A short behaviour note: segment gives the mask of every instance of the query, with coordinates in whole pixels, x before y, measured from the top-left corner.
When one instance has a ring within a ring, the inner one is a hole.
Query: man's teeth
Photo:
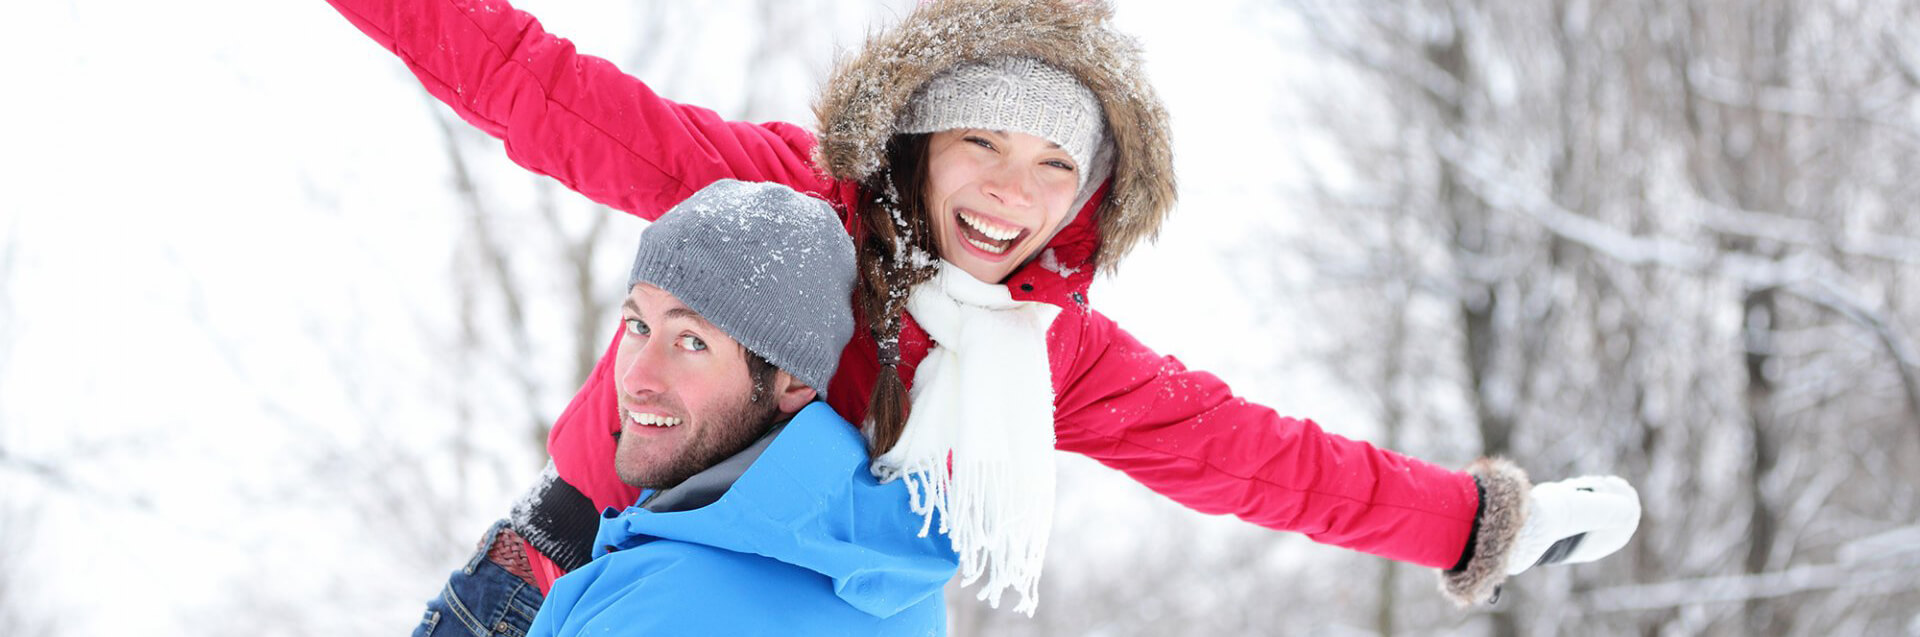
[[[1017,227],[1000,226],[963,212],[958,216],[971,227],[985,236],[1000,241],[1007,241],[1019,236],[1021,230]]]
[[[648,426],[663,427],[669,427],[676,426],[682,423],[682,419],[662,416],[654,414],[647,414],[631,411],[627,411],[629,418],[636,424]]]

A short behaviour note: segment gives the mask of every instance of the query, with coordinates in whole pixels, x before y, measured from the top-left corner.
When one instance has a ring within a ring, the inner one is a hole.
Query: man
[[[706,186],[643,232],[622,311],[624,336],[617,351],[615,385],[621,424],[613,467],[622,481],[645,490],[637,506],[604,512],[591,562],[556,581],[531,624],[532,635],[783,634],[940,634],[945,628],[943,586],[955,572],[957,557],[939,534],[920,535],[922,520],[909,509],[902,483],[878,484],[869,471],[864,440],[820,399],[854,327],[848,303],[855,275],[853,246],[828,205],[783,186],[729,181]]]

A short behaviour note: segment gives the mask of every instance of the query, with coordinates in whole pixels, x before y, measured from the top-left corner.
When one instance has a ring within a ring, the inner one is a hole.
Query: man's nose
[[[661,339],[649,339],[644,343],[639,345],[638,350],[631,355],[624,369],[619,371],[620,389],[623,393],[633,395],[644,395],[664,391],[663,361],[662,356],[664,348]]]

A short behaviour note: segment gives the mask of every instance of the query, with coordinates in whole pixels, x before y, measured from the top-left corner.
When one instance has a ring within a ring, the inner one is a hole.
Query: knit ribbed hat
[[[852,334],[851,295],[856,275],[854,246],[835,212],[825,203],[778,184],[721,180],[701,189],[663,215],[642,233],[628,286],[644,282],[664,289],[748,349],[824,395],[842,352]]]
[[[973,128],[1019,132],[1034,135],[1060,145],[1073,159],[1078,168],[1079,187],[1085,189],[1096,172],[1101,179],[1090,182],[1096,185],[1105,178],[1105,167],[1097,163],[1106,158],[1098,156],[1106,137],[1104,115],[1099,101],[1085,85],[1063,70],[1034,58],[999,57],[960,65],[934,76],[911,97],[899,123],[900,134],[928,133],[961,128]]]

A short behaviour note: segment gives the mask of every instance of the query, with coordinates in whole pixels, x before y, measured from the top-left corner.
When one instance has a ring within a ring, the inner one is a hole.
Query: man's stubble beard
[[[703,422],[679,453],[666,461],[664,465],[631,467],[616,461],[616,470],[622,482],[639,488],[661,490],[676,486],[688,478],[745,449],[766,433],[779,413],[777,398],[756,383],[754,390],[737,402],[715,413],[710,422]],[[643,444],[621,437],[616,450],[616,458],[622,455],[621,451],[628,444]],[[628,422],[623,414],[622,423]]]

